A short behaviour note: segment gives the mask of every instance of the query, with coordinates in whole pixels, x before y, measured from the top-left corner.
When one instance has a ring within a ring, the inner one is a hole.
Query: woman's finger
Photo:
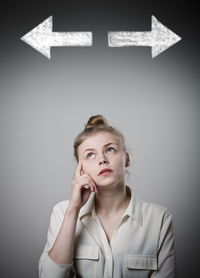
[[[83,188],[87,189],[90,188],[92,192],[93,191],[94,193],[95,189],[93,183],[91,181],[87,181],[87,184],[85,184],[81,185],[81,188],[85,187]]]
[[[92,183],[94,187],[96,194],[98,192],[97,187],[91,175],[89,174],[85,174],[88,176]]]
[[[80,182],[87,184],[88,180],[89,181],[94,185],[95,188],[96,185],[94,181],[91,177],[90,175],[86,174],[85,174],[81,176],[79,180],[80,180]]]
[[[80,159],[79,158],[79,162],[75,173],[76,178],[79,178],[82,174],[82,163]]]

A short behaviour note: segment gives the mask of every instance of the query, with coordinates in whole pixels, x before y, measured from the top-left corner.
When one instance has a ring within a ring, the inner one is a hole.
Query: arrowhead
[[[52,25],[52,16],[51,16],[45,20],[40,24],[20,39],[22,40],[50,59],[51,55],[51,51],[50,53],[51,47],[51,43]]]
[[[181,38],[165,26],[160,23],[153,15],[152,17],[152,58],[156,57],[158,55],[176,43],[181,40]]]

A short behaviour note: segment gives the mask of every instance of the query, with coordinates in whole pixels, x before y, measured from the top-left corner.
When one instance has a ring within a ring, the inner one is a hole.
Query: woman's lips
[[[99,176],[106,176],[112,173],[113,171],[109,169],[105,170],[102,170],[104,171],[100,172]]]
[[[104,176],[112,173],[114,171],[109,171],[111,170],[103,172],[99,175],[101,176]]]

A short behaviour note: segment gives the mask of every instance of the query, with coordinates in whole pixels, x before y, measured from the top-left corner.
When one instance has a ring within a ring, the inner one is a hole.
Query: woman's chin
[[[116,181],[106,181],[102,182],[100,183],[101,182],[96,183],[96,186],[99,188],[111,188],[116,185]]]

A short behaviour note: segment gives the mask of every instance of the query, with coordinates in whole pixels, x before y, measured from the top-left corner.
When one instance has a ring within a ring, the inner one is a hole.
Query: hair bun
[[[88,121],[86,125],[85,126],[85,130],[88,129],[92,128],[96,126],[108,126],[108,124],[105,118],[101,115],[93,115],[95,116],[91,116]]]

